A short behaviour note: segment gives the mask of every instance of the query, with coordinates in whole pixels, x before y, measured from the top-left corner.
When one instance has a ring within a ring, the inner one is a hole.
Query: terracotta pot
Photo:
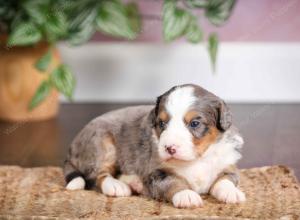
[[[52,90],[49,96],[37,107],[30,111],[28,108],[30,101],[42,81],[48,77],[48,73],[40,73],[34,66],[35,62],[48,50],[48,44],[41,44],[30,47],[21,47],[5,48],[2,43],[0,50],[0,119],[11,121],[28,121],[48,119],[57,115],[58,109],[58,93],[54,90]],[[55,49],[53,52],[52,62],[50,68],[57,65],[60,61],[59,52]]]

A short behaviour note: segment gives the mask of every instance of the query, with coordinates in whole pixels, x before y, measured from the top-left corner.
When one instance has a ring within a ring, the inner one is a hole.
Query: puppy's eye
[[[161,120],[160,119],[158,124],[161,129],[164,129],[166,125],[166,122],[165,122]]]
[[[193,128],[195,128],[199,126],[200,124],[200,122],[196,120],[192,120],[190,123],[190,127]]]

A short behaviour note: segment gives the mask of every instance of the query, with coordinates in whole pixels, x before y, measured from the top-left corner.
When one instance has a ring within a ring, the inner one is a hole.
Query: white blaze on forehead
[[[167,127],[161,134],[159,141],[159,155],[163,158],[168,158],[170,155],[166,152],[165,147],[172,145],[176,146],[176,153],[173,157],[184,160],[190,160],[195,159],[194,145],[192,139],[192,135],[189,131],[184,122],[184,116],[189,109],[191,105],[195,102],[196,98],[194,95],[194,88],[190,86],[180,88],[180,86],[168,95],[165,106],[166,110],[170,116],[170,119],[168,123]]]
[[[195,102],[196,98],[194,95],[194,88],[190,86],[185,87],[179,88],[178,88],[171,92],[167,99],[166,105],[166,109],[171,116],[172,117],[179,117],[183,118],[185,114],[188,110],[191,105]]]

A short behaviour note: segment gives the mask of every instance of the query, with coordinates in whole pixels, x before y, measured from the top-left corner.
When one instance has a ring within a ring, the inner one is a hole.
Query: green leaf
[[[16,3],[13,1],[0,1],[0,18],[2,25],[9,25],[10,23],[16,15],[18,8],[17,10]]]
[[[24,22],[19,24],[16,27],[9,36],[8,43],[9,46],[13,46],[18,45],[20,46],[33,44],[36,43],[41,40],[42,36],[41,32],[38,29],[33,23],[29,22]]]
[[[48,12],[49,4],[49,0],[27,0],[22,2],[22,5],[26,12],[32,19],[35,23],[39,24],[43,24],[46,20],[46,19]]]
[[[203,33],[198,24],[197,23],[197,18],[193,16],[189,25],[186,31],[186,37],[188,41],[192,43],[196,43],[200,42],[203,38]]]
[[[24,22],[25,18],[25,16],[23,12],[17,12],[14,16],[14,17],[10,25],[10,28],[11,30],[15,30],[20,24]]]
[[[182,36],[185,32],[188,27],[189,23],[191,19],[191,14],[184,10],[176,7],[176,1],[170,0],[166,0],[164,1],[163,12],[163,35],[165,40],[167,41],[171,41],[176,39],[177,38]]]
[[[231,14],[233,9],[236,2],[236,0],[210,0],[209,3],[209,4],[206,9],[205,15],[211,23],[218,26],[223,24],[223,23],[227,21]]]
[[[67,20],[64,14],[59,12],[52,12],[54,13],[51,13],[47,16],[47,20],[45,24],[43,25],[48,41],[53,42],[54,42],[61,37],[62,37],[67,34],[68,25],[67,24]]]
[[[134,30],[132,29],[130,20],[127,13],[126,6],[122,3],[119,1],[103,1],[97,15],[96,22],[98,30],[103,32],[104,33],[117,37],[123,37],[128,39],[132,39],[136,38],[138,33]]]
[[[54,5],[55,8],[58,9],[65,11],[67,14],[72,15],[73,18],[76,19],[76,14],[79,15],[81,11],[88,9],[96,8],[97,9],[101,1],[89,0],[56,0],[55,4]]]
[[[30,102],[29,106],[29,110],[33,110],[36,107],[43,101],[45,100],[45,99],[49,94],[51,90],[51,83],[50,85],[49,81],[45,80],[46,81],[43,81],[36,91],[36,92]]]
[[[73,32],[77,30],[80,29],[86,25],[90,25],[91,24],[95,21],[97,14],[97,8],[93,7],[85,6],[87,7],[81,6],[85,8],[75,8],[73,13],[69,16],[68,23],[69,21],[69,27],[72,33]],[[78,5],[78,7],[80,6],[82,5]]]
[[[213,70],[214,72],[216,67],[216,62],[218,47],[218,37],[216,33],[211,33],[213,34],[210,34],[208,41],[208,50],[210,57],[211,62]]]
[[[209,3],[209,0],[186,0],[186,2],[190,7],[203,8],[207,7]]]
[[[93,25],[89,24],[86,25],[77,31],[69,35],[68,41],[72,46],[76,46],[84,43],[88,41],[92,36],[95,32],[95,29]]]
[[[53,71],[50,76],[51,83],[56,87],[56,89],[62,93],[70,100],[72,99],[74,89],[75,85],[75,79],[73,75],[68,66],[61,64],[55,69]]]
[[[51,62],[52,55],[52,51],[51,48],[47,51],[48,52],[44,54],[35,64],[36,69],[37,69],[42,72],[45,72],[46,71],[48,67]]]
[[[94,22],[97,15],[97,8],[87,8],[85,9],[80,11],[80,12],[73,21],[70,21],[70,27],[68,37],[68,42],[72,45],[78,45],[83,43],[89,40],[94,33],[95,33]]]
[[[141,16],[140,18],[138,7],[136,3],[135,2],[131,2],[126,5],[127,15],[129,19],[129,23],[131,27],[131,29],[136,33],[140,33],[141,31],[141,27],[142,25],[141,20]]]

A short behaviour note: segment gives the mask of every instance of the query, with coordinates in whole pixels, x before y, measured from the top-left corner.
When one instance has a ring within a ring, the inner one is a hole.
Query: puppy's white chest
[[[179,168],[177,171],[178,174],[183,177],[188,181],[191,186],[193,190],[199,193],[207,193],[209,190],[211,185],[217,177],[219,169],[214,169],[216,168],[211,165],[213,164],[208,164],[204,162],[200,161],[195,162],[189,166],[183,168]]]
[[[241,157],[240,153],[236,149],[240,148],[243,144],[243,140],[241,136],[237,134],[231,136],[225,136],[218,142],[210,146],[204,156],[188,165],[182,167],[178,167],[175,169],[177,173],[188,181],[191,186],[193,190],[199,193],[207,193],[214,182],[220,173],[227,167],[236,163]]]

